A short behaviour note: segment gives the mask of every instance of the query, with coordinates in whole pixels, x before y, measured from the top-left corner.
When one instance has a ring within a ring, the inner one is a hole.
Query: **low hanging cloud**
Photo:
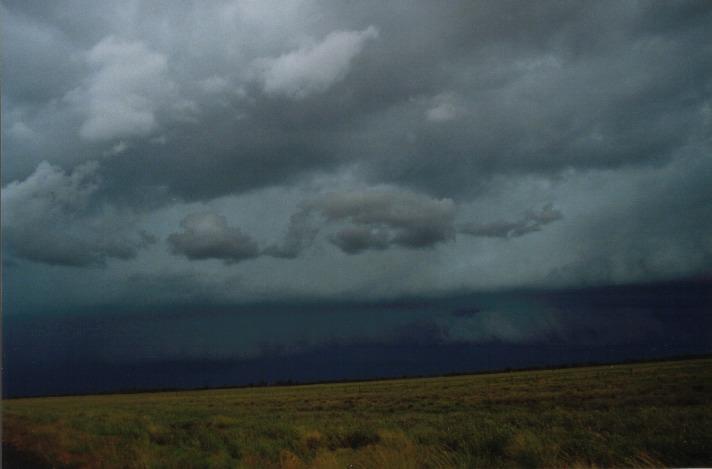
[[[101,263],[101,259],[92,248],[91,244],[78,237],[62,233],[55,233],[51,234],[46,232],[34,233],[30,229],[18,228],[9,228],[4,230],[5,243],[12,247],[10,251],[12,256],[44,264],[61,266],[82,267]]]
[[[212,259],[220,259],[228,263],[234,263],[258,257],[260,253],[257,243],[249,236],[245,234],[238,228],[228,226],[226,218],[211,212],[203,212],[188,214],[179,224],[185,230],[181,233],[173,233],[168,236],[168,241],[172,248],[173,253],[183,255],[191,260]]]
[[[480,224],[468,223],[463,225],[460,229],[461,233],[478,237],[513,238],[520,237],[529,233],[540,231],[543,226],[563,218],[563,214],[560,211],[553,208],[553,204],[550,203],[538,211],[532,210],[528,210],[523,218],[512,222],[500,221],[488,224]]]
[[[170,275],[196,263],[215,270],[211,278],[194,278],[195,291],[221,300],[226,278],[247,274],[229,297],[241,301],[262,295],[341,296],[367,291],[374,297],[539,284],[556,287],[709,276],[712,271],[712,160],[710,156],[712,67],[710,56],[712,8],[703,0],[673,2],[438,2],[381,2],[292,0],[181,2],[144,2],[56,0],[52,2],[0,1],[3,24],[2,139],[3,259],[16,265],[7,277],[16,297],[50,305],[75,301],[73,292],[89,290],[98,303],[117,292],[103,290],[130,274]],[[327,216],[329,201],[311,202],[331,190],[337,199],[353,188],[422,194],[455,201],[454,216],[422,227],[394,221],[395,207],[379,223],[357,220],[355,207]],[[259,245],[240,252],[216,249],[215,258],[202,257],[188,246],[189,232],[177,224],[186,214],[211,209]],[[131,303],[151,302],[176,291],[169,283],[159,292],[125,290],[121,297]],[[104,264],[106,270],[90,269],[70,275],[42,264],[92,266]],[[139,226],[160,235],[161,249],[144,248]],[[65,287],[57,294],[36,290],[40,281],[52,278]],[[87,161],[99,159],[102,167],[73,186]],[[29,189],[41,175],[55,190]],[[180,235],[177,249],[166,240],[171,233]]]
[[[454,238],[453,222],[456,204],[450,199],[439,200],[405,190],[360,190],[327,194],[301,203],[302,210],[293,216],[283,244],[269,247],[264,253],[281,257],[295,258],[302,249],[310,245],[320,230],[316,226],[317,220],[325,229],[335,225],[336,231],[328,235],[329,241],[347,254],[355,254],[368,250],[383,250],[395,246],[407,248],[427,248]]]
[[[236,227],[230,227],[224,217],[211,212],[194,213],[187,216],[180,222],[185,232],[171,234],[168,238],[174,254],[180,254],[192,260],[209,259],[221,259],[230,264],[263,256],[293,260],[313,244],[320,233],[325,232],[325,238],[344,253],[353,255],[368,251],[381,251],[396,247],[407,249],[428,249],[442,243],[453,242],[457,232],[477,236],[516,237],[540,230],[542,226],[562,218],[561,213],[550,204],[538,211],[528,210],[523,219],[515,222],[501,222],[489,225],[466,225],[458,231],[455,225],[456,205],[450,198],[438,199],[403,189],[370,189],[328,193],[316,198],[302,201],[300,210],[292,215],[283,240],[260,249],[256,241]]]
[[[343,225],[330,237],[330,241],[346,253],[353,254],[370,249],[382,250],[392,246],[399,246],[407,248],[422,248],[431,247],[439,243],[452,240],[455,233],[453,227],[455,212],[455,203],[450,199],[435,199],[405,190],[365,190],[329,194],[304,203],[304,210],[316,212],[328,222]]]
[[[127,260],[136,257],[139,251],[155,243],[156,239],[153,235],[147,232],[141,232],[138,237],[132,238],[119,237],[107,238],[100,236],[94,239],[87,239],[71,234],[66,231],[35,231],[34,227],[8,228],[5,233],[6,242],[11,246],[11,254],[24,259],[49,265],[76,267],[103,266],[108,258]]]
[[[302,201],[299,211],[293,214],[283,240],[261,249],[256,240],[237,227],[229,226],[226,218],[213,212],[191,213],[179,223],[184,231],[170,234],[167,239],[173,253],[194,260],[217,259],[232,264],[264,256],[294,259],[311,246],[320,233],[332,244],[347,254],[357,254],[367,251],[380,251],[398,247],[405,249],[422,249],[453,241],[457,232],[478,236],[513,238],[537,231],[563,216],[550,204],[539,210],[529,210],[521,220],[483,225],[468,224],[458,230],[455,226],[456,205],[450,198],[439,199],[405,189],[391,188],[357,190],[328,193],[316,198]],[[3,188],[3,235],[10,254],[16,257],[52,265],[78,266],[103,265],[108,258],[131,259],[141,250],[157,242],[154,236],[146,232],[128,234],[128,224],[105,207],[97,206],[96,193],[100,190],[99,163],[92,161],[76,167],[69,174],[60,167],[44,162],[25,181],[14,181]],[[106,226],[98,231],[96,226]]]
[[[264,58],[256,61],[258,76],[266,93],[272,95],[283,95],[295,99],[301,99],[311,94],[324,91],[337,82],[344,78],[348,71],[352,61],[362,50],[367,40],[378,37],[378,31],[373,25],[361,31],[337,31],[330,33],[321,43],[310,43],[294,51],[284,54],[277,58]]]
[[[405,190],[363,190],[331,193],[301,202],[301,210],[291,216],[287,232],[281,242],[272,244],[260,250],[256,242],[238,228],[228,226],[226,218],[211,212],[190,214],[181,221],[184,233],[173,233],[167,238],[175,254],[181,254],[193,260],[214,258],[233,263],[262,256],[267,256],[286,259],[295,259],[306,249],[312,245],[320,232],[327,231],[326,239],[346,254],[357,254],[367,250],[384,250],[396,246],[409,249],[428,248],[454,239],[454,229],[455,203],[449,199],[439,200]]]

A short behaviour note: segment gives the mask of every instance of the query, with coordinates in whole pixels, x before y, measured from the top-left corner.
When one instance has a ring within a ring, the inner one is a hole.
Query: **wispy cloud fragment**
[[[523,218],[515,221],[498,221],[487,224],[466,223],[461,226],[459,232],[478,237],[491,237],[508,239],[523,236],[529,233],[540,231],[543,226],[563,218],[563,214],[560,211],[553,208],[553,204],[549,203],[539,211],[533,210],[528,210],[525,214]]]

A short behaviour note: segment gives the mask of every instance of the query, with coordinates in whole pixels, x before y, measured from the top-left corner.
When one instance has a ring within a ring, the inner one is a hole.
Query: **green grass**
[[[248,467],[315,468],[520,467],[609,467],[712,466],[712,359],[438,378],[282,387],[3,400],[3,438],[14,443],[19,449],[39,455],[48,461],[70,467]]]

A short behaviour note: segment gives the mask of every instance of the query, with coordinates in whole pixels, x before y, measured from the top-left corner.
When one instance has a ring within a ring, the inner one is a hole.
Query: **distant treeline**
[[[2,399],[34,398],[72,396],[96,395],[131,394],[194,391],[232,389],[242,389],[272,387],[301,386],[320,384],[339,384],[365,382],[390,381],[409,379],[439,378],[495,374],[535,371],[546,371],[577,368],[652,363],[712,358],[712,354],[685,354],[680,355],[642,359],[629,359],[611,362],[597,362],[593,361],[557,364],[538,366],[520,367],[516,368],[508,367],[501,369],[492,369],[422,375],[408,375],[365,378],[346,378],[331,380],[309,381],[300,382],[294,379],[279,380],[272,382],[263,379],[255,383],[235,385],[187,387],[142,388],[138,387],[123,388],[113,391],[105,391],[70,394],[58,394],[40,395],[28,397],[18,396],[6,396]]]

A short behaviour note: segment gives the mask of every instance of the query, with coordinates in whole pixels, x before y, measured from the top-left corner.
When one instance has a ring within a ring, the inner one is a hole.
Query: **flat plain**
[[[25,455],[44,460],[55,467],[159,467],[397,468],[480,467],[712,467],[712,358],[688,360],[458,376],[362,382],[109,395],[7,399],[3,401],[3,446],[10,444]]]

